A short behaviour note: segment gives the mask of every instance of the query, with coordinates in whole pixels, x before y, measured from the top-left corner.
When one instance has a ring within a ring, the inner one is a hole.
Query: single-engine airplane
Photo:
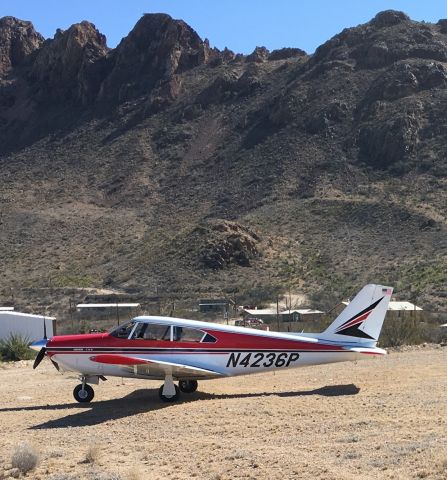
[[[179,398],[180,392],[189,393],[196,391],[199,380],[211,379],[326,363],[358,360],[371,355],[385,355],[386,351],[376,346],[391,296],[393,288],[371,284],[364,287],[325,331],[321,333],[291,333],[275,332],[167,317],[153,316],[139,316],[107,333],[57,336],[33,343],[30,347],[39,351],[32,368],[37,367],[44,357],[48,356],[57,369],[79,372],[81,382],[73,391],[74,398],[79,402],[90,402],[94,396],[94,391],[90,384],[97,384],[108,376],[113,376],[165,380],[158,392],[162,401],[173,402]]]

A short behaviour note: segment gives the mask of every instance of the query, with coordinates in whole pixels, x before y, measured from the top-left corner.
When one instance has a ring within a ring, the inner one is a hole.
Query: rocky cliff
[[[1,202],[0,261],[3,267],[5,295],[13,289],[99,286],[135,292],[143,296],[161,288],[173,295],[194,297],[204,293],[255,292],[294,287],[312,294],[316,306],[352,293],[366,280],[395,284],[403,296],[435,309],[445,304],[446,262],[446,179],[447,21],[434,24],[415,22],[402,12],[385,11],[364,25],[344,30],[309,55],[294,47],[271,52],[259,46],[248,56],[214,49],[185,23],[162,14],[145,15],[115,49],[108,49],[105,38],[90,22],[81,22],[45,41],[29,23],[9,17],[0,20],[0,148]]]

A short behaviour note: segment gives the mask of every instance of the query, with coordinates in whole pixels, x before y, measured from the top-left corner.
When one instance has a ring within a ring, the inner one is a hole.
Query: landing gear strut
[[[178,387],[174,384],[172,375],[166,375],[164,384],[160,387],[159,391],[159,395],[162,401],[167,402],[172,402],[176,401],[179,397],[180,391]]]
[[[80,384],[75,387],[73,391],[73,395],[76,401],[80,402],[81,403],[86,403],[91,402],[91,401],[94,397],[94,391],[92,387],[90,385],[86,384],[84,379],[83,378],[83,383]]]
[[[198,382],[195,380],[180,380],[179,383],[179,388],[181,392],[186,393],[192,393],[196,391],[198,387]]]

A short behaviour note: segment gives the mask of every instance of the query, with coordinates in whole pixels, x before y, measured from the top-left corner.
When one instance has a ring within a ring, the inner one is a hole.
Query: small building
[[[199,311],[202,313],[219,313],[224,314],[230,311],[230,310],[234,310],[235,304],[234,300],[229,299],[222,298],[218,299],[199,299]]]
[[[268,308],[266,309],[244,309],[242,313],[244,318],[259,319],[265,322],[270,323],[277,320],[277,310],[274,308]],[[278,317],[281,319],[281,316]]]
[[[324,314],[324,312],[317,310],[311,309],[299,309],[287,310],[280,312],[281,317],[283,322],[311,322],[320,320]]]
[[[44,338],[44,333],[49,338],[56,334],[56,319],[52,317],[24,313],[13,311],[0,311],[0,339],[7,339],[11,334],[18,335],[27,339],[30,343]]]
[[[0,312],[10,311],[14,311],[14,307],[0,307]]]

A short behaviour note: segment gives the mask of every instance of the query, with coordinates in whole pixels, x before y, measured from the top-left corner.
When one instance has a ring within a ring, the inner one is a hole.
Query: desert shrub
[[[85,458],[84,463],[94,464],[98,462],[101,452],[100,447],[97,445],[93,444],[88,447]]]
[[[25,474],[32,470],[36,467],[38,463],[39,457],[35,450],[28,444],[22,441],[15,449],[12,455],[11,462],[12,467],[18,469],[21,473]]]
[[[380,345],[383,347],[394,347],[404,345],[413,345],[420,344],[428,340],[428,335],[426,329],[417,317],[407,317],[394,317],[386,318],[384,323],[382,332],[380,338]]]
[[[18,334],[11,333],[9,337],[0,341],[0,356],[3,360],[8,361],[14,361],[32,359],[35,357],[35,352],[28,347],[30,343],[29,339]]]

